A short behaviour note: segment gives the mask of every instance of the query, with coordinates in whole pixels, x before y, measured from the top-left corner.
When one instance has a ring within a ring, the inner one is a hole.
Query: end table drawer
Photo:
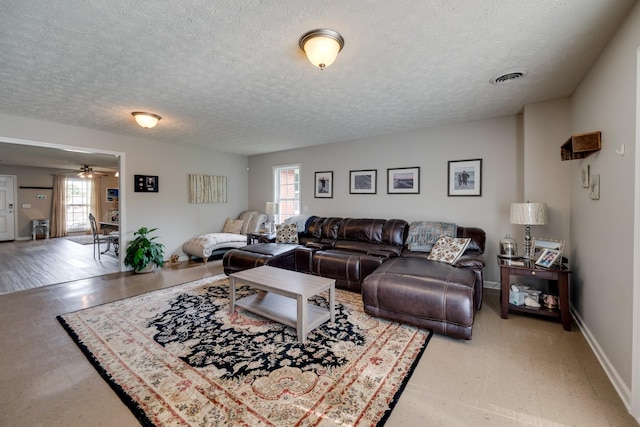
[[[529,276],[542,279],[546,279],[557,280],[558,276],[557,272],[553,271],[547,271],[535,270],[530,272]]]

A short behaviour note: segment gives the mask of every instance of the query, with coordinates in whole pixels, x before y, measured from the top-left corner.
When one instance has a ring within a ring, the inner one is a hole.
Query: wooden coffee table
[[[246,310],[296,329],[299,342],[305,344],[307,333],[329,320],[335,322],[335,280],[268,266],[261,266],[239,272],[230,275],[230,301],[229,312],[233,313],[236,305]],[[254,294],[236,301],[236,282],[241,283],[266,292]],[[324,291],[329,291],[329,309],[308,303],[308,299]]]

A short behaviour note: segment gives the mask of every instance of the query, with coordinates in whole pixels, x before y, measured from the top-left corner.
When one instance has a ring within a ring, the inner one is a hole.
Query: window
[[[66,178],[66,226],[67,232],[85,231],[90,229],[89,219],[88,218],[91,207],[92,180],[72,177]]]
[[[299,165],[274,166],[274,198],[278,206],[278,214],[276,218],[276,222],[282,222],[289,217],[300,214],[300,194],[299,173],[300,169]]]

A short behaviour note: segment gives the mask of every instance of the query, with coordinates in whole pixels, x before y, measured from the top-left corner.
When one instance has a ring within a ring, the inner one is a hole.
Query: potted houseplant
[[[153,241],[158,237],[149,237],[150,233],[154,232],[158,228],[149,229],[142,227],[134,233],[135,239],[129,243],[126,249],[126,254],[124,262],[126,266],[132,266],[135,272],[140,273],[153,271],[156,266],[162,267],[164,261],[163,257],[164,253],[164,245]]]

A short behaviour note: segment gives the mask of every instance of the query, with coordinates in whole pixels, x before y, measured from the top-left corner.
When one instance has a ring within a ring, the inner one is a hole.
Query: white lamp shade
[[[528,202],[524,203],[511,203],[510,220],[511,224],[528,225],[543,225],[547,224],[548,218],[546,203],[535,203]]]
[[[161,117],[155,114],[150,113],[138,112],[132,112],[132,114],[139,125],[144,128],[152,128],[156,126]]]
[[[267,215],[273,215],[277,214],[278,208],[278,204],[274,202],[267,202],[265,211]]]

